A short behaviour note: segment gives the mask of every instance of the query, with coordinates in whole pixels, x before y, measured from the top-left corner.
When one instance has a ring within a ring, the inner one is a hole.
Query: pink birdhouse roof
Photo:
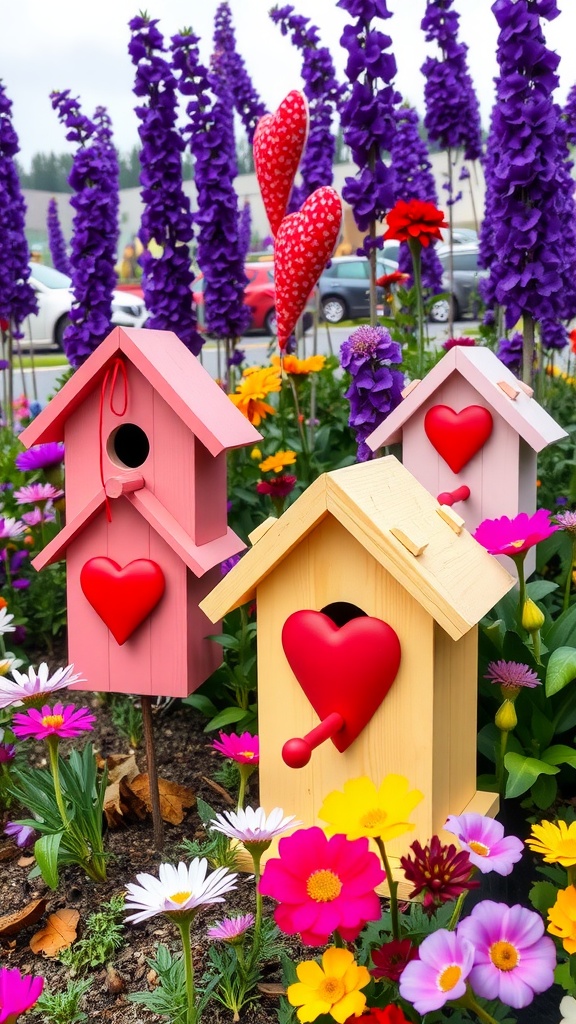
[[[537,453],[547,446],[568,436],[562,428],[531,395],[531,389],[524,390],[524,386],[490,349],[483,347],[469,347],[455,346],[442,357],[429,373],[408,392],[403,400],[367,438],[366,443],[372,451],[401,441],[403,428],[414,414],[454,372],[460,373],[477,391],[494,411],[504,418],[516,432]]]
[[[121,354],[136,367],[205,447],[214,457],[227,450],[257,443],[262,436],[234,405],[199,362],[173,332],[116,327],[21,434],[20,439],[26,447],[41,443],[63,440],[66,419],[100,383],[111,359]]]

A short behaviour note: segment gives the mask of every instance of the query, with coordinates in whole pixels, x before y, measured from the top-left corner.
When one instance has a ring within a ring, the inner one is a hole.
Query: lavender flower
[[[67,276],[71,276],[72,268],[67,254],[65,241],[60,222],[58,212],[58,206],[55,198],[51,198],[48,203],[47,220],[48,243],[54,268]]]
[[[246,130],[249,143],[252,144],[254,133],[258,122],[267,112],[266,107],[258,95],[247,72],[242,57],[237,53],[235,35],[232,24],[232,16],[228,3],[221,3],[217,9],[214,21],[214,47],[223,66],[223,70],[238,113]]]
[[[4,828],[4,833],[15,840],[16,844],[19,848],[26,848],[32,846],[36,840],[37,834],[33,827],[15,822],[7,822]]]
[[[358,446],[358,461],[363,462],[373,458],[373,453],[364,442],[366,438],[400,402],[404,379],[403,373],[391,367],[402,362],[401,346],[393,341],[387,329],[381,326],[360,326],[341,346],[341,365],[351,376],[350,384],[344,396],[350,403],[349,425],[354,432]]]

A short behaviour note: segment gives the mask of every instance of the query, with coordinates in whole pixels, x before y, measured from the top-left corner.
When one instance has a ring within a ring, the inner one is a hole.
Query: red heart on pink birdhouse
[[[93,608],[106,625],[119,645],[123,644],[148,616],[163,596],[165,588],[165,578],[161,567],[153,561],[146,559],[137,559],[123,567],[107,557],[94,557],[85,563],[80,574],[80,583],[82,591]]]
[[[432,445],[454,473],[458,473],[484,445],[492,433],[493,419],[489,410],[481,406],[474,405],[466,407],[457,413],[450,406],[438,405],[429,409],[424,418],[424,426],[425,432]]]
[[[275,235],[285,214],[296,173],[305,144],[308,130],[308,106],[303,93],[293,89],[283,100],[275,114],[266,114],[258,121],[253,140],[253,154],[256,173],[264,205],[273,235]]]
[[[393,628],[382,620],[367,616],[357,617],[339,627],[325,614],[312,610],[301,610],[289,616],[282,629],[282,644],[289,664],[308,700],[321,720],[336,711],[344,720],[344,727],[331,739],[339,751],[345,751],[362,731],[373,716],[394,682],[400,665],[401,649],[398,637]]]
[[[286,216],[280,226],[275,243],[274,255],[275,301],[279,348],[284,348],[316,282],[333,252],[340,230],[342,215],[342,206],[340,196],[331,186],[323,186],[310,195],[300,211]]]

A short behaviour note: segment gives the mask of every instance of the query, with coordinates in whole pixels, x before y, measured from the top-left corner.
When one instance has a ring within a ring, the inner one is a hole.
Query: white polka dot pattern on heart
[[[264,115],[258,122],[253,141],[253,154],[256,173],[264,205],[273,235],[275,236],[286,211],[295,176],[306,141],[308,130],[308,108],[306,99],[303,93],[293,89],[284,99],[274,114]]]

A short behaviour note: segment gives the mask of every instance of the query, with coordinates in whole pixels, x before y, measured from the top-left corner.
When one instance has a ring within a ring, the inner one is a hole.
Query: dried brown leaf
[[[70,946],[77,937],[77,926],[80,916],[79,911],[69,908],[63,908],[48,917],[46,925],[30,939],[29,947],[36,954],[42,953],[48,957],[54,957],[61,950]]]
[[[259,983],[257,986],[258,990],[264,995],[271,996],[280,996],[286,994],[286,989],[281,983]]]
[[[231,806],[236,806],[237,801],[232,797],[230,793],[215,781],[205,776],[201,776],[203,781],[223,798],[226,803]]]
[[[42,898],[33,900],[19,911],[0,917],[0,936],[2,937],[14,935],[25,929],[37,923],[43,915],[47,905],[47,900]]]
[[[35,861],[35,857],[32,855],[22,855],[17,862],[17,867],[30,867]]]
[[[146,809],[144,803],[133,794],[129,787],[129,783],[140,774],[135,759],[135,754],[126,755],[113,755],[104,762],[108,768],[108,783],[104,800],[104,810],[108,826],[114,828],[126,823],[126,820],[143,819],[146,815]]]
[[[13,859],[19,852],[18,847],[12,843],[8,843],[0,848],[0,862]]]
[[[181,823],[184,817],[184,811],[195,805],[196,799],[192,789],[164,779],[158,779],[161,815],[164,821],[176,825]],[[145,803],[147,811],[151,811],[149,774],[141,774],[135,778],[128,784],[128,788]]]

